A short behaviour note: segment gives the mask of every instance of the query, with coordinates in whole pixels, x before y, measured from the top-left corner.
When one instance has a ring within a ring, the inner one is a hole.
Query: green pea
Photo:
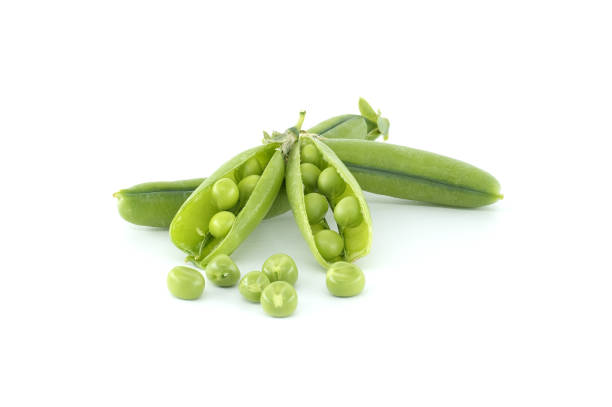
[[[305,187],[305,192],[311,192],[317,189],[317,182],[321,171],[316,165],[309,163],[303,163],[300,167],[302,180]]]
[[[317,233],[314,236],[315,243],[318,250],[325,260],[329,261],[335,258],[341,254],[344,248],[344,242],[341,236],[336,232],[332,230],[322,230]]]
[[[301,154],[301,163],[310,163],[318,167],[321,165],[322,156],[321,154],[314,144],[307,144],[302,147]]]
[[[294,260],[289,256],[285,254],[276,254],[269,257],[263,264],[262,270],[271,282],[278,281],[285,281],[291,284],[295,284],[298,278],[298,269]]]
[[[167,274],[167,285],[170,292],[176,297],[181,299],[190,300],[196,299],[200,297],[205,287],[205,280],[201,273],[194,269],[184,266],[176,266]]]
[[[237,204],[239,197],[239,190],[235,182],[227,178],[223,178],[214,183],[212,190],[212,196],[214,201],[219,209],[223,210],[227,210],[233,208]]]
[[[229,287],[235,285],[238,281],[240,277],[240,271],[230,257],[224,254],[220,254],[213,258],[206,267],[206,275],[208,279],[218,286],[225,287]]]
[[[346,196],[340,200],[337,204],[334,209],[334,217],[338,225],[344,228],[356,227],[362,222],[363,218],[358,202],[356,198],[352,196]]]
[[[321,173],[318,179],[317,185],[320,192],[331,198],[336,197],[340,195],[345,191],[346,185],[345,181],[340,177],[336,169],[330,166],[324,169]]]
[[[236,219],[235,215],[231,212],[225,211],[221,211],[214,215],[211,219],[209,225],[209,232],[216,238],[220,239],[226,236],[231,229]]]
[[[270,281],[266,275],[266,274],[260,271],[251,271],[242,277],[239,284],[239,291],[243,297],[249,301],[254,302],[260,302],[261,294],[265,287],[270,284]]]
[[[310,224],[315,224],[321,221],[325,216],[328,210],[329,206],[326,198],[322,195],[318,193],[310,193],[304,196],[306,212]]]
[[[240,201],[240,205],[244,207],[244,205],[251,195],[260,178],[260,175],[249,175],[241,180],[238,185]]]
[[[236,175],[237,179],[241,180],[251,175],[262,175],[262,168],[258,160],[254,156],[248,160],[240,167],[236,171]]]
[[[362,292],[365,284],[365,277],[363,271],[356,265],[344,261],[340,261],[331,265],[326,274],[326,284],[328,289],[334,296],[343,297],[349,297],[357,295]]]
[[[314,235],[319,232],[319,231],[328,229],[322,222],[321,223],[313,224],[310,225],[311,227],[312,234]]]
[[[261,304],[263,309],[268,315],[276,317],[288,317],[295,311],[298,301],[296,290],[292,285],[284,281],[277,281],[271,283],[265,287],[261,295]]]

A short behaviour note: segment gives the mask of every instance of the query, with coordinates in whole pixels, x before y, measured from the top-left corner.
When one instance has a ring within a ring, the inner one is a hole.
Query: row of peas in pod
[[[275,317],[288,317],[297,309],[298,299],[297,293],[294,287],[298,279],[298,269],[296,264],[290,256],[281,253],[270,256],[264,263],[261,270],[250,271],[241,278],[239,269],[229,256],[221,254],[210,261],[206,267],[206,277],[214,284],[220,287],[232,287],[238,283],[240,294],[248,301],[261,304],[262,308],[266,314]],[[326,277],[327,286],[331,294],[342,297],[347,297],[359,294],[364,289],[365,279],[363,272],[353,264],[345,262],[338,262],[331,266],[327,272]],[[205,287],[205,279],[200,272],[192,268],[184,266],[177,266],[168,273],[167,284],[169,291],[177,298],[188,300],[194,300],[201,296]]]

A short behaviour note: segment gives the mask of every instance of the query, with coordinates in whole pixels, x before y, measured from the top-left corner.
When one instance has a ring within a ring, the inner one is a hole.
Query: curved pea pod
[[[392,144],[358,140],[334,140],[328,139],[324,141],[346,165],[364,190],[375,193],[399,198],[421,201],[450,206],[471,208],[491,204],[502,198],[499,182],[489,173],[464,162],[429,152]]]
[[[332,150],[315,136],[302,135],[291,150],[287,164],[286,181],[287,195],[297,224],[313,255],[320,264],[327,269],[333,262],[341,260],[352,262],[369,253],[372,241],[372,228],[369,210],[361,189],[357,181]],[[316,226],[317,230],[326,229],[327,223],[323,220],[323,224],[310,225],[308,217],[301,171],[301,146],[310,143],[315,146],[322,156],[323,166],[334,169],[345,184],[344,190],[336,195],[327,197],[332,209],[345,197],[354,197],[358,204],[361,220],[357,226],[344,228],[338,225],[340,235],[343,241],[343,249],[339,256],[332,258],[325,258],[317,246],[312,228]]]
[[[179,248],[189,254],[188,259],[203,267],[214,257],[219,254],[231,254],[256,227],[269,211],[277,196],[283,182],[285,166],[281,152],[276,150],[278,144],[267,144],[246,151],[236,156],[224,164],[200,185],[183,204],[174,218],[170,226],[170,236],[173,243]],[[220,209],[213,199],[213,185],[222,178],[227,178],[237,183],[241,169],[253,160],[257,161],[262,169],[261,175],[245,204],[230,210],[235,214],[235,218],[225,235],[221,237],[213,237],[209,230],[209,223],[214,216],[219,213]]]

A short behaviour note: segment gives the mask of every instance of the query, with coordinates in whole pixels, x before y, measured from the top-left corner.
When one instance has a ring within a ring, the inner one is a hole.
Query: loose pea
[[[309,163],[304,163],[300,165],[300,167],[302,180],[305,187],[305,192],[311,192],[316,190],[317,185],[317,181],[321,172],[321,171],[316,165]]]
[[[243,206],[249,198],[254,189],[258,182],[260,177],[259,175],[249,175],[241,180],[238,185],[240,201],[240,205]]]
[[[215,214],[211,219],[209,223],[209,232],[216,238],[220,239],[226,236],[232,227],[235,221],[235,215],[231,212],[226,211],[222,211]]]
[[[326,274],[326,284],[328,289],[334,296],[345,297],[355,296],[363,290],[365,283],[365,277],[363,271],[356,265],[344,261],[340,261],[331,265]]]
[[[286,317],[291,315],[296,309],[298,300],[296,291],[292,285],[284,281],[277,281],[271,283],[265,287],[261,295],[261,304],[263,309],[268,315],[276,317]]]
[[[338,203],[334,209],[334,217],[338,225],[342,227],[355,227],[359,225],[362,221],[363,217],[360,209],[359,204],[356,198],[352,196],[348,196],[341,199]]]
[[[301,163],[310,163],[318,167],[320,166],[321,162],[322,156],[318,149],[312,144],[307,144],[302,147],[301,154]]]
[[[194,269],[184,266],[176,266],[167,274],[167,285],[169,290],[175,297],[187,300],[192,300],[200,297],[205,287],[205,280],[201,273]]]
[[[294,285],[298,278],[298,270],[296,264],[292,258],[285,254],[276,254],[269,257],[263,264],[262,270],[271,282],[278,281],[285,281]]]
[[[315,224],[321,221],[325,216],[328,210],[329,206],[326,198],[322,195],[318,193],[310,193],[304,196],[305,203],[305,207],[308,219],[310,224]]]
[[[243,297],[249,301],[254,302],[260,302],[261,294],[265,287],[270,284],[270,281],[266,275],[266,274],[260,271],[251,271],[241,278],[239,285],[239,291]]]
[[[241,180],[251,175],[261,175],[263,171],[261,166],[258,160],[254,156],[248,160],[240,167],[236,171],[236,177]]]
[[[321,173],[318,179],[317,185],[319,190],[324,194],[331,198],[341,195],[344,191],[346,187],[346,183],[344,181],[339,175],[335,168],[330,166],[324,169]]]
[[[235,285],[238,281],[240,277],[240,271],[236,265],[228,255],[220,254],[213,258],[206,267],[206,275],[208,279],[218,286],[225,287],[229,287]]]
[[[341,236],[336,232],[332,230],[322,230],[317,233],[314,237],[315,243],[321,255],[328,261],[335,258],[341,254],[344,248],[344,242]]]
[[[222,178],[215,183],[212,188],[212,196],[215,203],[219,209],[224,210],[230,209],[234,207],[238,201],[239,197],[239,190],[235,182],[230,179],[226,178]]]

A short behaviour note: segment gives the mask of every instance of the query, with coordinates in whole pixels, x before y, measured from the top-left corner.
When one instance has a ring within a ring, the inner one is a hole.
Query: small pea
[[[295,284],[298,278],[298,269],[294,260],[289,256],[285,254],[276,254],[269,257],[264,263],[262,269],[271,282],[278,281],[285,281],[291,284]]]
[[[260,302],[261,294],[265,287],[270,284],[270,281],[266,275],[266,274],[260,271],[251,271],[242,277],[239,284],[239,291],[243,297],[249,301],[254,302]]]
[[[240,277],[240,271],[230,257],[224,254],[220,254],[213,258],[206,267],[206,277],[217,286],[228,287],[235,285],[238,281]]]
[[[240,201],[240,206],[244,206],[247,201],[255,188],[260,177],[259,175],[249,175],[241,180],[238,185]]]
[[[322,230],[326,230],[328,228],[322,223],[318,223],[316,224],[311,224],[311,229],[312,235],[317,235],[315,234]]]
[[[336,231],[330,230],[322,230],[317,233],[314,237],[315,243],[318,249],[320,254],[328,261],[335,258],[341,254],[344,248],[344,242],[342,238]]]
[[[357,226],[362,222],[363,218],[358,202],[356,198],[352,196],[346,196],[340,200],[337,204],[334,209],[334,217],[338,225],[342,227],[348,228]]]
[[[320,222],[325,216],[328,210],[329,206],[327,199],[322,195],[318,193],[310,193],[304,196],[305,203],[305,207],[308,219],[310,224],[315,224]]]
[[[348,297],[357,295],[362,292],[365,284],[365,277],[363,271],[356,265],[344,261],[340,261],[331,265],[326,274],[326,285],[331,294],[340,297]]]
[[[300,165],[301,173],[302,180],[305,187],[305,191],[310,192],[316,190],[317,186],[317,182],[321,171],[316,165],[309,163],[304,163]]]
[[[310,163],[318,167],[321,165],[322,156],[320,152],[314,144],[307,144],[302,147],[301,154],[301,163]]]
[[[216,238],[220,239],[226,236],[229,232],[233,225],[235,221],[235,215],[231,212],[226,211],[222,211],[217,213],[210,219],[209,224],[209,232]]]
[[[320,192],[331,198],[337,197],[343,193],[346,187],[346,183],[339,175],[335,168],[330,166],[324,169],[321,173],[318,179],[317,185]]]
[[[263,310],[270,316],[279,317],[286,317],[291,315],[296,309],[298,300],[295,288],[290,284],[284,281],[275,281],[266,286],[263,291],[260,299]]]
[[[241,180],[251,175],[261,175],[263,171],[261,166],[258,160],[254,157],[252,157],[236,170],[236,175],[237,179]]]
[[[178,266],[171,269],[167,276],[167,285],[170,292],[176,297],[181,299],[190,300],[196,299],[200,297],[205,287],[205,280],[201,273],[194,269],[184,266]]]
[[[212,197],[215,203],[219,209],[224,210],[230,209],[234,207],[237,203],[239,198],[239,191],[238,187],[234,181],[227,178],[223,178],[217,181],[216,181],[212,188]]]

